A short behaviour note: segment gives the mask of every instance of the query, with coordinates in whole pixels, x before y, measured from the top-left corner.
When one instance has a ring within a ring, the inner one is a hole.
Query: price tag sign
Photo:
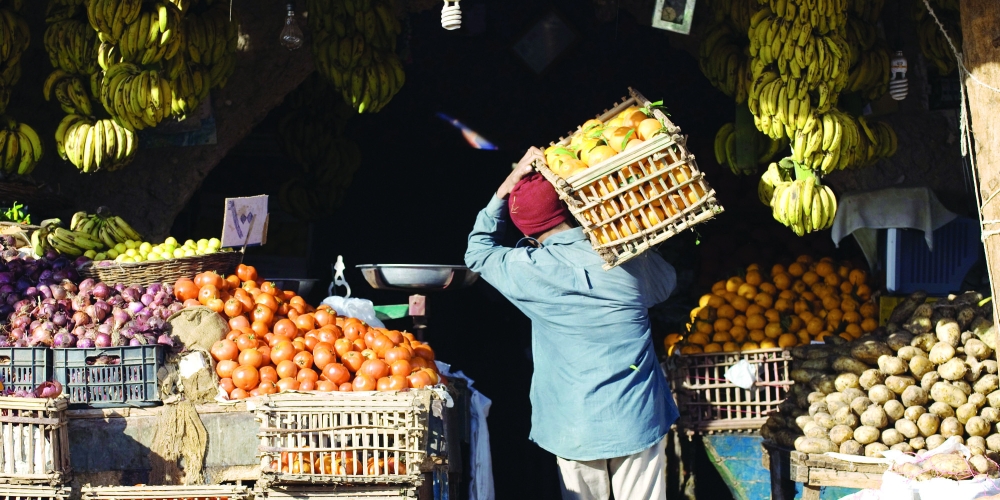
[[[252,197],[230,198],[225,199],[225,209],[222,239],[222,247],[237,247],[262,245],[266,243],[268,220],[268,195],[261,195]]]

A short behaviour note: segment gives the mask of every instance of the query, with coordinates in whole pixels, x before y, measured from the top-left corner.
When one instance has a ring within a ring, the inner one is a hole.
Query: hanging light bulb
[[[462,18],[461,9],[459,4],[459,0],[445,0],[441,13],[441,23],[442,27],[448,30],[455,30],[460,28]]]
[[[891,97],[897,101],[904,100],[908,93],[908,82],[906,78],[907,67],[908,67],[906,58],[903,55],[902,51],[896,51],[894,56],[891,61],[890,70],[889,92]]]
[[[281,45],[290,50],[294,50],[300,48],[303,44],[303,34],[295,16],[293,3],[287,3],[287,13],[284,26],[280,34],[280,41]]]

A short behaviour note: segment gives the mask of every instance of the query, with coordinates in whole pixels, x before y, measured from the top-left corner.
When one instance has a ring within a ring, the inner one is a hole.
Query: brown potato
[[[926,353],[922,350],[916,347],[907,345],[908,346],[903,347],[897,352],[897,356],[904,361],[909,362],[913,357],[920,356],[926,357]]]
[[[883,452],[888,450],[890,448],[884,444],[880,442],[875,442],[869,444],[865,446],[865,456],[873,458],[883,458]]]
[[[976,338],[972,338],[965,342],[965,350],[966,354],[980,360],[984,360],[988,358],[992,355],[992,350],[982,341]]]
[[[932,349],[929,352],[928,359],[933,363],[937,365],[943,364],[953,358],[956,353],[955,347],[950,344],[941,342],[934,345]]]
[[[813,422],[812,425],[807,426],[804,430],[804,436],[811,438],[818,438],[825,439],[829,437],[829,433],[828,429],[824,428],[820,424]]]
[[[931,333],[927,333],[915,336],[913,340],[911,341],[911,345],[917,347],[926,352],[928,352],[932,349],[934,345],[938,343],[937,339],[935,335]]]
[[[827,413],[822,413],[822,412],[814,415],[813,417],[815,422],[821,426],[828,430],[837,425],[832,416]]]
[[[888,419],[888,424],[891,425],[897,420],[904,417],[905,408],[903,404],[897,400],[890,400],[883,405],[883,409],[885,412]]]
[[[887,355],[879,356],[878,365],[881,372],[887,375],[899,375],[904,373],[908,370],[908,364],[898,357]]]
[[[881,355],[892,355],[894,352],[886,343],[874,340],[869,340],[860,343],[854,346],[851,351],[851,357],[869,365],[875,365]]]
[[[928,358],[922,355],[918,355],[911,358],[908,366],[911,373],[917,377],[922,377],[927,373],[935,371],[936,367]]]
[[[955,417],[963,425],[967,423],[970,418],[977,416],[978,409],[975,405],[970,403],[965,403],[967,404],[962,405],[955,410]]]
[[[987,402],[987,399],[985,395],[978,393],[973,393],[968,396],[968,403],[974,405],[978,409],[979,409],[985,406]]]
[[[939,434],[935,434],[925,438],[926,445],[926,449],[931,450],[938,447],[946,441],[946,438]]]
[[[938,416],[932,413],[926,413],[920,417],[916,423],[921,435],[926,438],[933,435],[937,434],[941,420]]]
[[[974,392],[971,385],[963,380],[957,380],[955,381],[951,381],[951,385],[952,385],[960,390],[967,396],[971,395]]]
[[[838,425],[829,431],[829,439],[839,447],[845,442],[853,438],[853,430],[851,427],[844,425]]]
[[[843,392],[848,388],[859,388],[858,375],[854,373],[842,373],[835,379],[835,385],[838,391]]]
[[[967,395],[954,385],[943,382],[937,382],[931,389],[931,398],[938,402],[944,402],[956,409],[967,402]]]
[[[886,413],[882,407],[876,404],[871,406],[861,415],[860,420],[862,425],[882,429],[889,425]]]
[[[960,423],[956,417],[950,417],[941,421],[939,428],[939,432],[943,437],[948,438],[954,436],[962,436],[964,432],[964,426]]]
[[[877,428],[869,426],[861,426],[854,430],[853,436],[855,441],[861,444],[866,445],[876,441],[880,436],[880,432]]]
[[[839,453],[847,455],[854,455],[861,456],[864,452],[864,448],[861,444],[856,441],[852,440],[847,440],[840,445]]]
[[[941,343],[945,343],[954,347],[956,347],[960,344],[962,330],[957,322],[951,319],[943,319],[937,322],[935,329],[935,334],[940,344]]]
[[[909,440],[910,446],[915,450],[922,450],[926,448],[926,443],[925,438],[921,436],[916,437]]]
[[[889,448],[892,450],[898,451],[909,454],[915,452],[911,446],[908,442],[903,442],[892,446]]]
[[[988,450],[993,451],[1000,451],[1000,434],[994,433],[986,437],[986,442]]]
[[[882,431],[881,438],[881,442],[888,446],[892,446],[899,443],[904,442],[905,439],[903,434],[895,429],[891,428]]]
[[[830,374],[824,374],[814,378],[809,383],[818,391],[828,394],[836,392],[835,380],[835,376]]]
[[[858,388],[849,388],[840,392],[843,396],[844,401],[849,404],[854,401],[857,397],[866,396],[867,392],[862,390]]]
[[[986,452],[986,441],[984,437],[980,436],[970,436],[966,441],[966,445],[974,455],[984,455]]]
[[[885,385],[893,392],[897,395],[901,395],[907,387],[913,386],[916,384],[916,380],[912,377],[908,376],[901,376],[893,375],[886,378]]]
[[[906,387],[901,396],[902,403],[905,407],[922,406],[928,402],[927,393],[923,388],[915,385],[911,385]]]
[[[921,378],[921,386],[925,391],[930,392],[933,385],[941,380],[940,376],[935,369],[931,371],[924,374]]]
[[[994,391],[987,395],[987,400],[989,405],[994,408],[1000,409],[1000,390],[996,390],[998,391]]]
[[[840,356],[834,361],[832,366],[833,370],[839,373],[851,373],[859,375],[863,373],[870,368],[868,365],[861,361],[847,356]]]
[[[863,372],[859,378],[859,383],[862,389],[868,391],[873,387],[884,383],[885,377],[878,369],[870,369]]]
[[[955,414],[954,408],[948,404],[943,402],[933,402],[928,409],[930,413],[937,415],[941,419],[949,417],[956,415]]]
[[[991,374],[998,374],[998,362],[993,359],[982,360],[983,372]]]
[[[982,394],[987,395],[998,389],[998,384],[1000,384],[1000,377],[994,374],[986,374],[981,376],[979,380],[973,386],[975,392]]]
[[[920,415],[927,413],[927,409],[923,406],[918,405],[912,406],[906,408],[904,412],[904,418],[905,418],[914,422],[918,419]]]
[[[971,436],[982,437],[987,436],[991,431],[991,426],[984,418],[977,416],[972,417],[965,423],[964,428],[965,432]]]
[[[894,429],[907,438],[911,439],[917,437],[919,434],[919,429],[915,423],[908,419],[900,419],[895,422]]]
[[[825,358],[811,359],[802,362],[801,365],[802,369],[818,371],[824,372],[829,369],[830,365],[828,358],[823,357]]]
[[[833,416],[833,419],[836,424],[848,426],[853,429],[859,425],[859,418],[848,405],[837,411]]]
[[[838,451],[839,447],[835,446],[831,440],[827,439],[809,438],[804,436],[795,440],[794,446],[796,450],[804,453],[815,454]]]
[[[1000,410],[990,407],[980,408],[979,416],[989,423],[994,424],[1000,422]]]
[[[883,404],[890,400],[895,399],[895,394],[889,388],[884,385],[875,385],[869,389],[868,397],[876,404]]]
[[[913,335],[905,331],[900,331],[889,335],[885,343],[894,351],[901,351],[904,347],[909,347],[913,339]]]
[[[852,400],[851,405],[850,404],[852,410],[856,415],[860,416],[870,405],[875,404],[866,396],[861,396]]]
[[[965,362],[959,358],[952,358],[938,367],[937,371],[945,380],[954,381],[958,381],[964,378],[968,368]]]
[[[994,463],[982,454],[975,454],[969,459],[968,463],[980,474],[988,474],[995,471],[997,467]]]
[[[825,401],[820,401],[815,403],[810,406],[808,411],[811,416],[815,416],[818,413],[828,413],[828,407]]]

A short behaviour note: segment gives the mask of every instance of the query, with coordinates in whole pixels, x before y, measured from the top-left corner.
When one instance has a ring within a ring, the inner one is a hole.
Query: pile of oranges
[[[650,112],[631,105],[606,123],[598,119],[587,120],[571,137],[567,145],[556,144],[544,150],[547,165],[555,174],[565,179],[605,161],[623,151],[629,150],[639,146],[644,142],[664,132],[666,127],[657,119],[649,116]]]
[[[877,312],[865,271],[854,268],[848,263],[837,263],[829,256],[815,261],[811,256],[803,255],[786,267],[780,264],[774,265],[767,276],[756,263],[748,266],[743,276],[735,276],[714,284],[711,291],[700,298],[698,307],[691,311],[688,335],[670,334],[664,341],[669,353],[679,344],[681,354],[732,352],[772,348],[789,348],[833,335],[852,340],[878,328]]]
[[[193,279],[181,278],[174,285],[175,296],[187,306],[207,306],[227,318],[231,332],[210,348],[221,386],[232,400],[290,390],[331,392],[336,391],[394,391],[425,387],[445,382],[443,376],[438,374],[432,349],[409,333],[370,327],[358,319],[339,316],[327,306],[313,308],[294,292],[277,289],[273,283],[259,279],[253,266],[240,265],[234,275],[224,277],[212,272],[201,273]]]

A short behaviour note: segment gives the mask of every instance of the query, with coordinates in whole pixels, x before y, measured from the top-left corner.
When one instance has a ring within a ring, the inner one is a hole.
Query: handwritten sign
[[[266,243],[266,239],[268,220],[268,195],[237,198],[226,198],[225,203],[225,209],[222,242],[222,247],[237,247],[262,245]]]

